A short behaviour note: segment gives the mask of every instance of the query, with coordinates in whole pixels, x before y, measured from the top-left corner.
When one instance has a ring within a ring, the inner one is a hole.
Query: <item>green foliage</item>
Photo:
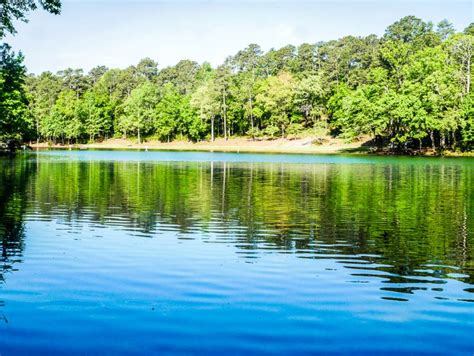
[[[295,88],[294,78],[288,72],[282,72],[277,76],[271,76],[262,83],[259,89],[259,93],[256,98],[256,104],[262,108],[262,121],[268,123],[269,127],[272,127],[272,133],[274,127],[280,128],[283,137],[286,129],[292,121],[292,112],[294,105],[293,95]]]
[[[108,69],[100,65],[85,75],[81,70],[67,69],[56,74],[46,72],[38,76],[29,76],[26,81],[28,106],[20,84],[3,100],[2,120],[17,123],[8,129],[26,137],[36,133],[37,138],[58,141],[103,139],[115,135],[138,136],[139,143],[144,136],[151,136],[166,141],[184,137],[194,141],[221,136],[226,138],[233,135],[274,138],[278,136],[294,138],[318,128],[319,137],[323,128],[348,139],[370,135],[382,144],[422,148],[471,150],[473,145],[472,75],[474,40],[472,24],[461,33],[456,33],[449,21],[443,20],[436,27],[413,16],[407,16],[389,26],[382,38],[372,35],[365,37],[347,36],[337,40],[312,44],[306,43],[296,47],[290,45],[264,53],[258,45],[252,44],[225,60],[223,64],[215,69],[208,63],[199,64],[189,60],[182,60],[175,65],[159,70],[156,62],[148,57],[125,69]]]
[[[219,94],[218,89],[214,80],[210,79],[200,86],[197,89],[193,95],[191,101],[191,105],[197,110],[200,119],[203,124],[208,121],[210,122],[211,140],[213,141],[215,137],[214,133],[214,129],[215,117],[219,114],[220,104]]]
[[[162,92],[162,96],[161,100],[156,107],[155,131],[160,140],[168,142],[178,136],[186,136],[191,140],[198,140],[203,134],[205,128],[200,126],[200,120],[191,105],[189,96],[185,96],[181,95],[176,87],[169,83],[164,85]]]
[[[155,108],[158,102],[158,94],[156,86],[148,81],[138,87],[132,90],[131,94],[125,101],[122,108],[123,113],[119,118],[118,126],[123,132],[125,136],[130,132],[136,133],[138,137],[138,142],[141,143],[141,135],[146,134],[151,132],[156,116]]]
[[[319,75],[311,75],[300,80],[295,89],[294,98],[294,104],[295,106],[303,116],[305,124],[308,127],[313,125],[322,117],[325,110],[324,103],[325,105],[325,92],[323,88],[322,79]]]
[[[19,140],[28,138],[31,134],[32,128],[31,116],[28,107],[27,96],[24,89],[24,84],[26,68],[22,64],[24,56],[15,54],[8,45],[5,44],[0,47],[0,140],[13,138]]]
[[[60,93],[58,98],[52,109],[50,114],[46,118],[41,128],[42,135],[49,138],[60,138],[63,143],[66,138],[69,142],[73,139],[79,138],[82,132],[83,128],[79,115],[79,101],[74,90],[68,90]]]
[[[9,0],[3,0],[0,4],[0,39],[4,37],[7,33],[14,34],[16,33],[14,21],[20,21],[27,22],[27,13],[41,7],[45,10],[53,14],[59,14],[61,10],[61,0],[42,0],[38,1],[32,0],[17,0],[13,1]]]
[[[103,137],[112,129],[112,120],[111,120],[113,108],[108,96],[102,93],[92,90],[88,90],[82,99],[79,104],[79,115],[84,126],[84,130],[88,135],[91,142],[97,137]]]
[[[274,125],[269,125],[263,130],[263,134],[271,138],[275,138],[275,137],[280,131],[279,127],[278,127]]]

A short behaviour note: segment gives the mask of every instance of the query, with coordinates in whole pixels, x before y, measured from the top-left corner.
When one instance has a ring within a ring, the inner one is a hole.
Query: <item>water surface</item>
[[[472,354],[474,350],[474,159],[462,159],[348,156],[286,155],[177,152],[101,151],[43,151],[0,161],[0,239],[2,250],[0,273],[0,354],[35,353],[245,353],[377,353]]]

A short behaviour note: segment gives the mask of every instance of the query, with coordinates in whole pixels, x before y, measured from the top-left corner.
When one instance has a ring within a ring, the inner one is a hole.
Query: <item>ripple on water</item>
[[[6,353],[227,353],[390,353],[467,354],[473,350],[473,275],[472,165],[459,160],[407,160],[394,158],[285,156],[283,162],[271,163],[271,156],[211,155],[216,162],[208,162],[196,153],[152,153],[145,157],[140,153],[83,152],[51,153],[0,171],[0,186],[12,187],[7,191],[0,189],[0,227],[2,255],[0,270],[0,349]]]

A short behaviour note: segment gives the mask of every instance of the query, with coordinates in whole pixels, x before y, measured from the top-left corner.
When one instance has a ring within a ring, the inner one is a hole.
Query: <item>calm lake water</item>
[[[160,152],[106,151],[45,151],[0,159],[0,241],[2,249],[0,276],[0,354],[89,353],[203,353],[409,353],[474,355],[474,159],[458,159]]]

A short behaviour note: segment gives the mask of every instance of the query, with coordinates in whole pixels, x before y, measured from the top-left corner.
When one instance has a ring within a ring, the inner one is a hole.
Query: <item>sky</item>
[[[474,0],[337,0],[333,1],[289,0],[245,0],[178,0],[144,1],[122,0],[63,0],[62,15],[55,16],[42,11],[31,12],[29,24],[17,24],[18,35],[6,37],[6,41],[17,51],[21,50],[25,57],[25,63],[29,71],[37,74],[44,71],[54,72],[67,68],[83,68],[86,72],[96,65],[105,65],[110,68],[123,68],[136,63],[142,58],[148,57],[158,61],[160,69],[175,64],[182,59],[191,59],[200,63],[207,61],[214,65],[222,63],[227,56],[234,54],[251,43],[257,43],[265,50],[290,44],[313,43],[335,39],[348,35],[363,36],[373,34],[382,35],[386,27],[406,15],[414,15],[426,21],[438,22],[446,18],[460,31],[474,20]]]

